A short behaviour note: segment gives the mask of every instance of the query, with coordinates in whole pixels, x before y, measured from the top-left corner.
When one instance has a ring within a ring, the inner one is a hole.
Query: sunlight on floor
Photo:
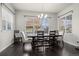
[[[32,50],[31,44],[26,44],[25,46],[25,50],[30,51]]]

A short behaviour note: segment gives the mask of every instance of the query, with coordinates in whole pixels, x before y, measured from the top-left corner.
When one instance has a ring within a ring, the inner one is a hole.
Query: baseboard
[[[9,44],[5,47],[0,50],[0,53],[12,44],[15,42],[13,42]]]
[[[64,41],[66,43],[75,47],[79,47],[79,46],[70,42]]]

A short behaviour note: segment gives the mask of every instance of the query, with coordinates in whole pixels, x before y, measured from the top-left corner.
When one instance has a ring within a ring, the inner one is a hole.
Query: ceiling
[[[59,12],[68,6],[72,4],[70,3],[12,3],[13,7],[17,10],[28,11],[41,12],[45,12],[54,13],[58,13]]]

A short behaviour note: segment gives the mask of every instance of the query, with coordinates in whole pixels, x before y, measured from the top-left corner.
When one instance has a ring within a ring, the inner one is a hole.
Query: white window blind
[[[2,7],[2,30],[12,30],[13,28],[13,14],[7,9],[9,8],[6,8],[3,4]]]
[[[73,12],[69,12],[65,14],[58,18],[59,19],[58,22],[59,30],[61,31],[65,31],[65,33],[72,33],[72,16]]]

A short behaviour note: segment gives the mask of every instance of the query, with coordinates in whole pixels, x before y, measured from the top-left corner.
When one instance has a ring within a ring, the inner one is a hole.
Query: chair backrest
[[[64,34],[66,32],[62,31],[59,31],[59,35],[61,35],[63,36],[59,36],[58,39],[59,40],[63,40]]]
[[[63,35],[64,37],[64,31],[59,31],[59,35]]]
[[[44,36],[44,31],[37,31],[37,36]]]
[[[14,33],[19,33],[19,30],[14,30]]]
[[[26,38],[27,38],[24,32],[22,31],[21,30],[22,41],[25,42]]]
[[[37,40],[44,40],[44,31],[37,31]]]
[[[14,30],[14,36],[15,38],[20,36],[19,31],[20,30]]]
[[[56,33],[56,31],[50,31],[49,35],[55,35]]]
[[[56,35],[60,34],[59,33],[58,30],[54,30],[56,31]]]

